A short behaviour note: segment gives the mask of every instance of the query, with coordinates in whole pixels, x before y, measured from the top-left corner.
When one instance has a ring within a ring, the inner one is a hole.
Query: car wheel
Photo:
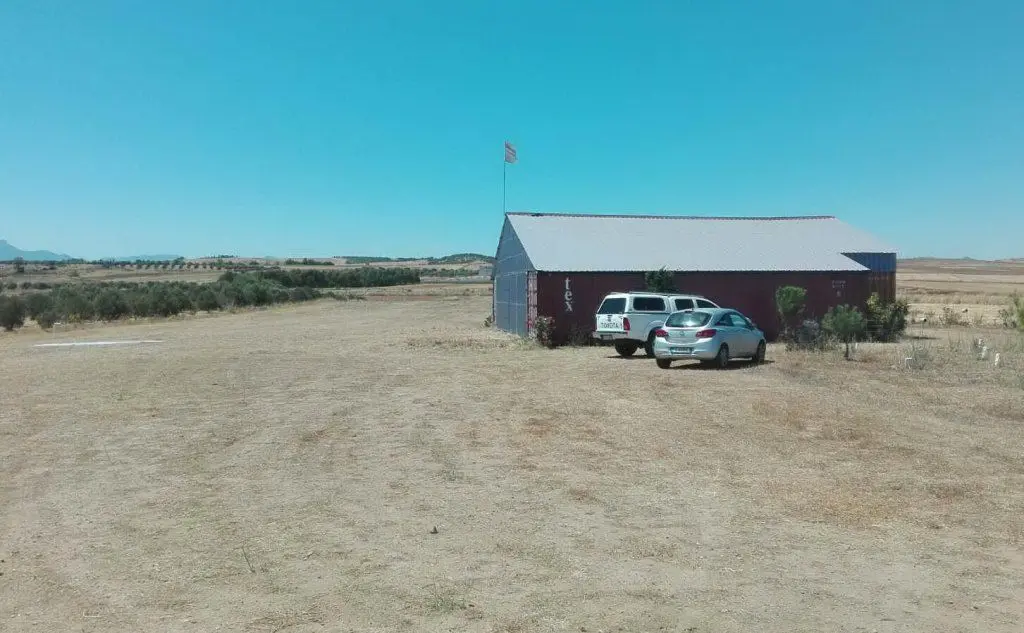
[[[722,345],[719,350],[715,362],[715,366],[720,369],[723,369],[727,367],[729,362],[729,350],[727,345]]]
[[[655,356],[653,347],[655,338],[653,331],[649,336],[645,345],[644,348],[647,356],[652,358]]]
[[[669,369],[672,361],[669,359],[656,359],[656,363],[659,368],[664,369]]]
[[[758,364],[762,364],[765,360],[766,350],[766,344],[763,340],[759,342],[756,353],[754,357],[754,363]]]
[[[637,343],[630,341],[617,341],[614,345],[616,352],[621,356],[625,358],[630,357],[636,352],[639,346]]]

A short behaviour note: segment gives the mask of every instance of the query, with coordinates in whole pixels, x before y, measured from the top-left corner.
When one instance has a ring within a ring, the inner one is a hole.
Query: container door
[[[533,333],[533,327],[538,315],[537,300],[537,272],[527,272],[527,331],[532,337]]]

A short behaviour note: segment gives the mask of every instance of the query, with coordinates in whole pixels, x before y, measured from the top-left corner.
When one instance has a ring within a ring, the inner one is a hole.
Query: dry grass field
[[[898,345],[859,347],[856,361],[771,348],[767,365],[715,371],[683,367],[665,372],[646,359],[618,360],[606,347],[542,350],[482,326],[490,300],[478,290],[416,288],[367,293],[373,301],[319,302],[252,312],[44,334],[33,327],[0,337],[0,631],[221,631],[305,633],[327,631],[769,631],[1021,631],[1024,623],[1024,340],[1004,332],[983,333],[1005,358],[1003,368],[973,359],[970,330],[913,330],[914,339]],[[123,347],[37,348],[39,342],[146,338],[163,342]],[[903,368],[906,356],[915,356],[919,369]]]
[[[912,303],[915,317],[927,317],[931,323],[941,319],[947,307],[967,324],[984,327],[999,324],[998,312],[1000,308],[1005,307],[1011,294],[1016,293],[1024,296],[1024,260],[997,262],[966,260],[919,259],[900,261],[897,274],[898,293]]]

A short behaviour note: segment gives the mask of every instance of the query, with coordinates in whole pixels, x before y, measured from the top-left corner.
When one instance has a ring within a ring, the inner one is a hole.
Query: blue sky
[[[152,253],[322,256],[349,254],[421,255],[466,251],[493,252],[501,220],[502,143],[507,137],[518,146],[520,162],[508,168],[509,210],[718,215],[836,214],[894,244],[906,256],[1024,257],[1024,2],[915,0],[723,2],[689,0],[587,3],[376,0],[277,2],[178,0],[174,2],[5,0],[0,9],[0,236],[23,248],[44,248],[87,257]]]

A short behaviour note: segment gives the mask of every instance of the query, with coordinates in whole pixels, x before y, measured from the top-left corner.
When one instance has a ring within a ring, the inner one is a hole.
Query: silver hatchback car
[[[713,363],[719,367],[726,367],[730,360],[737,358],[749,358],[757,363],[764,362],[766,343],[764,333],[742,314],[733,309],[699,309],[672,313],[665,321],[665,325],[656,330],[653,348],[658,367],[668,370],[673,360],[699,360],[703,363]]]

